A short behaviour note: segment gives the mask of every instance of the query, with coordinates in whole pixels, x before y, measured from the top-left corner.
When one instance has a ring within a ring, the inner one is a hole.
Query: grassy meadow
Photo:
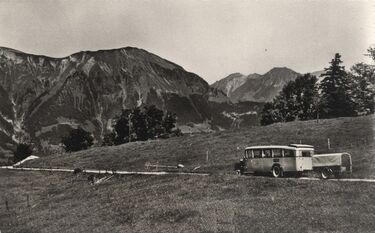
[[[163,176],[137,176],[115,177],[104,183],[92,185],[87,181],[86,175],[10,171],[2,170],[0,175],[5,178],[0,184],[1,197],[0,214],[0,228],[2,232],[204,232],[269,232],[273,231],[284,232],[372,232],[375,227],[375,184],[371,183],[354,182],[315,181],[292,179],[275,179],[267,177],[238,176],[234,175],[220,175],[203,177]],[[6,199],[8,203],[8,211],[4,203]]]
[[[87,174],[81,174],[0,170],[0,233],[9,232],[161,232],[358,232],[374,232],[375,225],[375,183],[355,182],[340,182],[327,180],[303,180],[291,178],[274,179],[270,177],[233,175],[233,165],[242,155],[243,148],[249,145],[303,143],[314,145],[317,152],[328,152],[326,139],[330,137],[331,151],[345,151],[351,153],[353,158],[353,177],[375,178],[374,159],[374,116],[353,118],[343,118],[317,121],[294,122],[263,127],[254,127],[240,130],[188,135],[171,139],[136,142],[118,146],[92,148],[87,150],[69,154],[58,154],[27,162],[24,166],[31,167],[48,167],[83,168],[136,171],[155,170],[157,168],[147,168],[147,164],[172,165],[179,163],[185,164],[184,171],[211,171],[211,176],[115,176],[105,182],[93,185],[89,182]]]

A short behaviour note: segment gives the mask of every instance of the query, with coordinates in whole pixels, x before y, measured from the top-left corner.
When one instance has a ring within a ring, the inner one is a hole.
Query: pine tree
[[[353,104],[351,97],[351,88],[349,80],[346,72],[344,66],[339,65],[342,63],[340,54],[336,53],[334,58],[330,63],[330,67],[323,69],[326,71],[320,76],[324,77],[320,85],[321,93],[320,114],[325,118],[329,118],[347,116],[351,116],[355,115]]]

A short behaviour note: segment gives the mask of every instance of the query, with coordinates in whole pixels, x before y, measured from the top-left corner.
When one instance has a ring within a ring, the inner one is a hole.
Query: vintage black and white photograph
[[[259,233],[275,232],[296,233],[375,233],[375,0],[0,0],[0,233],[113,233]]]

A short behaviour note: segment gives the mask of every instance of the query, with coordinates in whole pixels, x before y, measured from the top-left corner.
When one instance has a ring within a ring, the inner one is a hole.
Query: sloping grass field
[[[40,167],[88,168],[108,170],[123,170],[136,171],[155,170],[157,169],[146,165],[175,165],[179,163],[185,165],[184,171],[190,171],[198,167],[195,171],[219,173],[232,173],[234,163],[239,161],[246,146],[257,145],[301,143],[314,145],[316,153],[333,152],[348,152],[352,154],[353,164],[353,177],[375,178],[375,153],[374,128],[375,116],[370,116],[351,118],[343,118],[314,121],[295,122],[280,124],[275,124],[264,127],[259,126],[233,131],[224,131],[212,133],[187,135],[169,139],[130,143],[111,147],[100,147],[69,154],[59,154],[28,162],[23,166]],[[327,145],[328,137],[330,141],[330,151]]]
[[[333,119],[329,120],[298,122],[207,134],[186,135],[172,139],[132,143],[118,146],[97,148],[70,154],[53,155],[25,163],[24,167],[56,167],[140,171],[146,170],[148,164],[171,165],[182,163],[188,171],[200,166],[196,171],[208,171],[213,174],[209,176],[116,176],[105,182],[93,185],[89,182],[86,174],[59,173],[0,170],[0,232],[7,232],[260,232],[375,232],[375,183],[355,182],[343,182],[319,180],[302,180],[291,178],[274,179],[270,177],[233,175],[233,164],[241,157],[244,146],[263,144],[276,144],[303,143],[315,145],[317,152],[327,152],[327,138],[330,138],[332,151],[346,151],[353,155],[353,176],[358,177],[374,178],[374,115],[365,117]]]

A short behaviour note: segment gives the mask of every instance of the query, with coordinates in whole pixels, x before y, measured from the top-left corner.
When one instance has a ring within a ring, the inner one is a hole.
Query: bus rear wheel
[[[282,170],[280,166],[276,165],[272,167],[272,173],[273,177],[277,178],[282,177]]]
[[[330,178],[330,177],[332,174],[332,170],[328,168],[324,168],[322,169],[320,174],[322,179],[326,179]]]

